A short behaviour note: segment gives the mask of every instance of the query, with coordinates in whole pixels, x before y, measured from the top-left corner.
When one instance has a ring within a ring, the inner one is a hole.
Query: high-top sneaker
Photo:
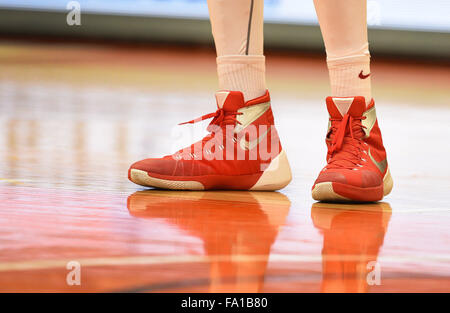
[[[328,97],[326,101],[329,114],[329,126],[326,141],[328,149],[327,158],[327,164],[320,173],[312,188],[312,196],[315,200],[326,201],[354,201],[361,202],[378,201],[391,192],[393,186],[393,182],[388,167],[386,154],[377,120],[373,99],[366,108],[364,97],[341,98],[337,97]]]
[[[168,189],[191,190],[227,189],[238,190],[276,190],[284,187],[291,181],[291,171],[286,155],[281,145],[274,123],[270,102],[270,97],[268,91],[264,96],[245,102],[242,93],[237,91],[220,91],[216,93],[217,111],[199,118],[182,124],[193,123],[209,118],[213,118],[208,127],[209,134],[200,141],[171,155],[160,158],[153,158],[142,160],[131,165],[128,174],[130,180],[139,185]]]

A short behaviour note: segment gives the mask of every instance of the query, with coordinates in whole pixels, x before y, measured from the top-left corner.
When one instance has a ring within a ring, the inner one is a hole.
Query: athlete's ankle
[[[251,100],[258,97],[262,96],[266,93],[265,70],[265,57],[262,55],[226,55],[224,56],[217,57],[217,66],[219,82],[219,88],[223,90],[228,90],[239,91],[243,93],[245,101]]]

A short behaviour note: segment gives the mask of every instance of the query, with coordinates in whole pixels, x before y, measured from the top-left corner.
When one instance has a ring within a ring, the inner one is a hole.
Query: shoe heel
[[[278,190],[283,188],[289,184],[292,178],[291,170],[286,154],[283,149],[278,156],[272,160],[270,164],[256,183],[250,190],[271,191]]]
[[[392,190],[393,186],[393,180],[391,175],[390,172],[389,167],[383,179],[383,195],[385,196],[389,194]]]

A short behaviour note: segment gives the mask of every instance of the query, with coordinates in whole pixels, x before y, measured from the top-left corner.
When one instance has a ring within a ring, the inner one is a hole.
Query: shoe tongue
[[[217,107],[226,111],[236,111],[240,108],[244,106],[244,98],[242,93],[238,91],[219,91],[217,92],[216,93],[216,97]]]
[[[353,117],[361,117],[366,110],[365,98],[360,96],[355,97],[327,97],[326,101],[328,110],[330,117],[339,119],[343,117],[347,113]]]

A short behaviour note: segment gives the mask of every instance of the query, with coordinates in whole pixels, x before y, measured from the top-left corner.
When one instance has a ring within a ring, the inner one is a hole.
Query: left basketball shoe
[[[128,174],[130,180],[138,185],[167,189],[190,190],[208,190],[212,189],[233,190],[277,190],[286,186],[291,181],[291,171],[286,154],[281,145],[274,123],[269,93],[255,99],[245,102],[242,93],[237,91],[220,91],[216,93],[217,111],[185,123],[192,123],[209,118],[213,118],[208,127],[209,134],[200,141],[171,155],[160,158],[152,158],[139,161],[131,165]]]
[[[314,184],[312,191],[313,199],[321,201],[346,201],[367,202],[378,201],[391,192],[393,185],[393,181],[388,166],[386,154],[377,120],[374,102],[373,99],[367,108],[364,97],[352,97],[348,98],[334,97],[328,97],[326,101],[329,114],[329,125],[326,140],[328,150],[327,157],[327,164],[320,173]]]

